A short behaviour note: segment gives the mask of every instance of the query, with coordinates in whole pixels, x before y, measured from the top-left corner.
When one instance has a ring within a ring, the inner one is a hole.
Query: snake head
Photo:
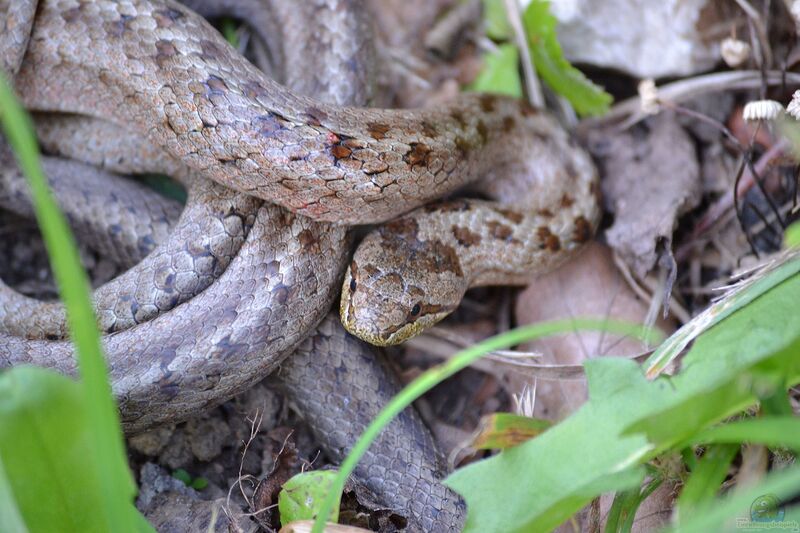
[[[415,234],[397,233],[397,224],[391,223],[369,234],[358,247],[345,276],[340,305],[340,314],[343,325],[350,333],[374,345],[385,346],[401,343],[440,321],[457,307],[468,285],[461,270],[459,261],[453,250],[437,241],[419,241]]]

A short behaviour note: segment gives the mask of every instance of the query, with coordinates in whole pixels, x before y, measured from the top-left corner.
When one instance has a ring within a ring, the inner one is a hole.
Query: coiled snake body
[[[185,210],[177,229],[198,218],[218,223],[224,235],[214,242],[214,230],[175,231],[113,288],[101,288],[95,296],[102,327],[109,333],[103,340],[124,421],[131,431],[182,418],[230,397],[269,373],[314,330],[335,297],[350,247],[345,225],[384,221],[479,178],[487,178],[482,191],[499,200],[516,199],[506,207],[472,201],[455,201],[430,212],[414,212],[369,236],[351,264],[341,305],[347,316],[367,320],[344,320],[348,328],[376,343],[397,342],[443,316],[469,284],[521,280],[537,269],[555,264],[589,236],[597,223],[596,177],[585,153],[571,144],[552,119],[510,98],[471,94],[441,108],[412,111],[360,109],[328,104],[286,90],[247,62],[195,13],[171,1],[88,2],[53,0],[42,2],[15,85],[26,106],[33,111],[81,114],[102,128],[122,128],[137,161],[154,149],[170,173],[185,178],[191,198],[203,197],[202,206],[217,205],[202,217]],[[64,336],[62,309],[54,305],[37,327],[25,327],[34,316],[16,312],[13,304],[42,306],[1,291],[0,367],[29,362],[73,374],[76,368],[69,341],[46,339]],[[164,258],[178,257],[190,234],[206,238],[188,272],[208,273],[177,281],[181,269]],[[421,523],[440,525],[461,514],[451,495],[439,494],[447,502],[431,504],[449,510],[437,519],[410,512]],[[365,295],[378,295],[381,284],[387,291],[377,298],[392,308],[377,315],[359,314]],[[171,281],[147,297],[144,307],[132,285],[161,276]],[[99,155],[105,168],[124,172],[127,161],[87,147],[84,160]],[[63,133],[69,126],[43,119],[38,129],[47,147],[47,131]],[[388,265],[372,259],[375,243],[389,246]],[[537,200],[523,202],[518,192],[533,184]],[[251,195],[290,209],[258,204]],[[338,338],[328,320],[326,339]],[[0,56],[11,72],[18,62]],[[422,266],[421,275],[405,272]],[[102,290],[112,299],[103,304]],[[49,141],[56,148],[58,134]]]

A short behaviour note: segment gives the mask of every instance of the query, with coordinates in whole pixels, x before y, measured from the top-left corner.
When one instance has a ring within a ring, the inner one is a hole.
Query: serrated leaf
[[[539,419],[508,413],[495,413],[481,417],[477,434],[470,445],[474,449],[505,449],[518,445],[535,437],[551,427],[552,423],[547,420]]]
[[[336,475],[336,471],[326,470],[315,470],[298,474],[289,479],[283,486],[279,494],[278,508],[282,525],[297,521],[315,519]],[[338,513],[339,501],[337,501],[330,519],[334,522],[338,520]]]
[[[510,95],[516,97],[522,97],[522,86],[519,73],[519,56],[517,48],[510,44],[501,44],[493,51],[484,55],[484,66],[477,78],[466,88],[471,91]]]
[[[531,441],[456,471],[444,482],[465,497],[469,509],[465,531],[515,531],[548,530],[556,527],[593,498],[605,491],[626,489],[624,476],[641,469],[637,466],[757,400],[753,384],[761,374],[780,375],[786,388],[800,380],[800,315],[795,304],[800,300],[800,275],[783,281],[722,320],[698,338],[684,361],[683,371],[670,379],[660,378],[651,382],[645,380],[639,367],[631,360],[612,358],[591,359],[585,363],[591,399],[572,416]],[[609,486],[610,480],[618,481],[619,487]]]
[[[580,116],[601,115],[607,111],[614,98],[592,82],[581,72],[570,64],[565,58],[557,37],[556,31],[557,19],[550,13],[550,1],[531,0],[523,15],[523,21],[532,58],[537,71],[543,80],[557,93],[567,98]]]

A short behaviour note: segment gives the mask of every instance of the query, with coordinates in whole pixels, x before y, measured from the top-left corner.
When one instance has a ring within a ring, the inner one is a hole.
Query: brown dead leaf
[[[551,422],[510,413],[494,413],[482,417],[478,428],[469,446],[475,449],[504,449],[514,447],[535,437],[551,427]]]
[[[283,485],[296,473],[301,469],[301,463],[291,433],[288,433],[284,438],[281,446],[273,456],[273,466],[269,473],[261,479],[256,487],[253,495],[251,512],[258,513],[255,518],[263,526],[277,526],[277,508],[263,511],[278,503],[278,496]]]
[[[516,306],[517,323],[521,325],[556,319],[581,317],[608,318],[643,323],[648,310],[648,303],[639,299],[628,286],[614,265],[611,252],[607,247],[598,243],[592,243],[578,256],[555,271],[534,281],[519,295]],[[542,363],[558,365],[581,365],[585,359],[605,355],[626,356],[638,354],[647,349],[639,341],[602,332],[580,332],[574,334],[544,339],[526,344],[521,349],[540,352]],[[540,378],[536,382],[536,400],[533,416],[553,420],[560,420],[577,409],[587,398],[585,380],[552,380]],[[510,376],[512,390],[520,393],[526,384],[533,385],[533,378],[520,372]],[[662,322],[656,325],[667,333],[675,328],[671,323]]]
[[[672,236],[679,216],[697,206],[701,199],[701,181],[695,146],[690,137],[671,114],[663,113],[647,121],[648,131],[643,125],[628,132],[595,131],[590,136],[590,149],[599,160],[603,176],[602,186],[606,208],[615,214],[614,224],[605,232],[608,242],[641,278],[655,265],[661,254],[671,250]]]

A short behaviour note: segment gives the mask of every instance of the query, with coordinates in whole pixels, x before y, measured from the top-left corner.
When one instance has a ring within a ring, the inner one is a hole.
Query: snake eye
[[[349,288],[351,293],[355,292],[357,285],[355,278],[351,278],[349,285]]]
[[[411,310],[411,315],[413,316],[418,316],[421,310],[421,307],[419,303],[416,303]]]

